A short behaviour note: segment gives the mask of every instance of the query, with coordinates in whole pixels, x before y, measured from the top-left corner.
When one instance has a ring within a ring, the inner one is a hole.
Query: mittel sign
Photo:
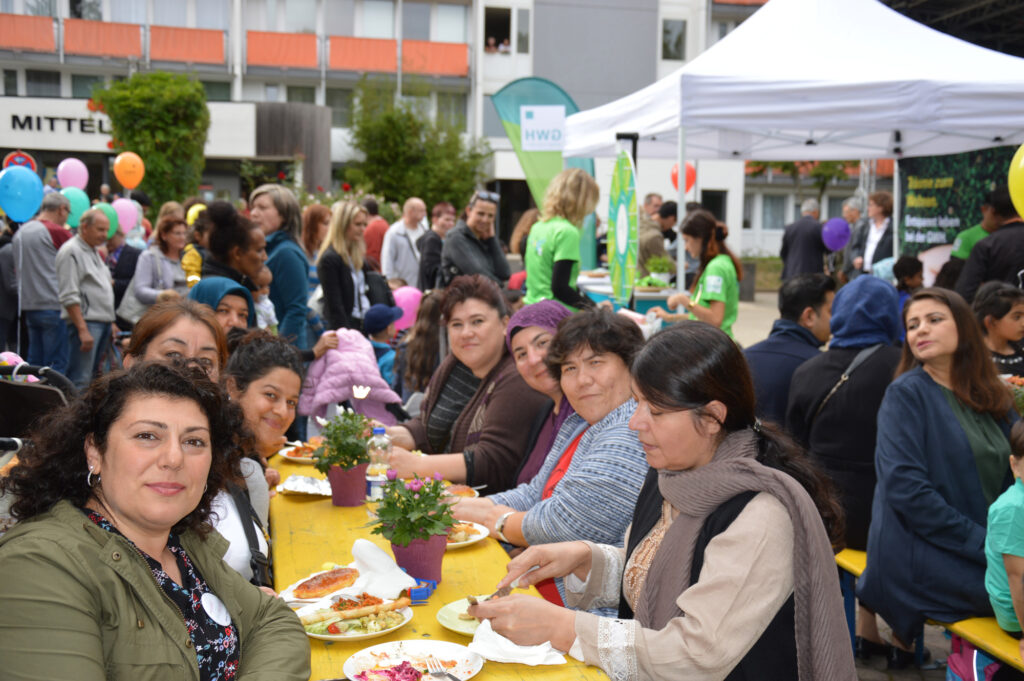
[[[62,132],[71,133],[112,135],[109,119],[105,117],[96,119],[90,118],[79,118],[63,116],[37,115],[12,113],[10,117],[10,130],[15,131]]]
[[[85,99],[53,98],[3,97],[0,100],[0,147],[7,147],[31,150],[46,150],[68,152],[90,152],[109,153],[108,145],[112,134],[112,125],[106,114],[89,112]]]

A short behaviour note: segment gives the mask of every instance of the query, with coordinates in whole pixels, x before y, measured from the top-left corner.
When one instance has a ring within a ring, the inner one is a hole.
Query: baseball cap
[[[374,304],[369,309],[364,316],[363,323],[363,330],[366,334],[371,335],[384,331],[388,326],[401,318],[404,312],[400,307],[381,304]]]

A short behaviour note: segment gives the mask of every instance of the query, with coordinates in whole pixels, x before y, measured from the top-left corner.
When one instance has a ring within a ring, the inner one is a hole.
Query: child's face
[[[393,339],[397,332],[396,325],[393,321],[385,331],[387,339]]]
[[[260,287],[257,291],[258,295],[260,298],[268,296],[270,291],[270,285]]]
[[[906,287],[911,290],[919,288],[923,285],[923,270],[909,277],[905,278],[904,282]]]
[[[991,335],[997,336],[1008,341],[1017,342],[1024,338],[1024,303],[1018,303],[1013,305],[1010,311],[1000,319],[992,321],[988,324],[987,332]],[[986,320],[993,319],[989,316]]]
[[[1010,467],[1015,479],[1019,479],[1024,478],[1024,456],[1019,457],[1011,455],[1009,458]]]

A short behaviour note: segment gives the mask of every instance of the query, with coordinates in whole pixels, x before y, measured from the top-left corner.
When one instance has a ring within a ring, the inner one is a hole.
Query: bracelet
[[[502,532],[508,519],[516,511],[509,511],[500,516],[495,525],[494,529],[500,540],[506,543],[511,543]]]

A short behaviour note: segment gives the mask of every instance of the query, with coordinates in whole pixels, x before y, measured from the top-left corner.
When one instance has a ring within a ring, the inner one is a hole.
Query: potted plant
[[[445,499],[445,488],[440,472],[424,480],[415,475],[411,480],[398,479],[395,470],[389,470],[384,488],[384,495],[376,510],[377,518],[372,533],[381,535],[390,541],[393,553],[398,565],[414,578],[440,582],[442,562],[447,543],[448,530],[454,523],[449,501]]]
[[[366,449],[367,442],[372,433],[372,426],[369,418],[344,408],[330,422],[318,417],[318,421],[323,428],[321,432],[322,444],[313,454],[314,463],[317,470],[327,475],[332,491],[332,503],[337,506],[358,506],[365,502],[366,490],[366,469],[369,461]]]
[[[674,262],[669,256],[654,255],[647,259],[644,264],[645,269],[649,272],[651,276],[662,281],[666,285],[670,283],[672,274],[675,272],[676,266]]]

